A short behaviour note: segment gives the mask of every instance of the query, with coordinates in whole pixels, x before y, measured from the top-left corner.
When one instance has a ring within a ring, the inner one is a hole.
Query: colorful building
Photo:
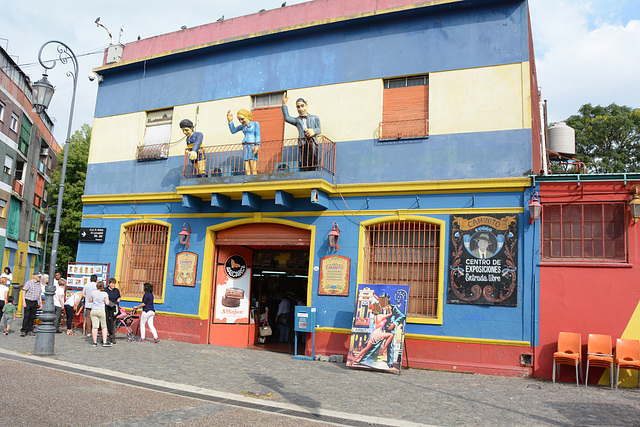
[[[283,295],[316,309],[316,354],[347,354],[358,284],[405,284],[410,286],[404,352],[410,366],[513,375],[531,375],[533,350],[537,344],[538,234],[526,208],[534,189],[530,175],[541,168],[539,104],[527,1],[365,1],[317,0],[178,31],[126,44],[120,55],[105,55],[105,63],[94,71],[104,78],[99,86],[85,191],[82,227],[105,229],[104,242],[79,242],[77,262],[108,263],[123,295],[123,305],[131,307],[141,300],[143,282],[154,285],[157,330],[168,339],[246,347],[256,342],[256,311],[271,302],[273,316]],[[237,110],[249,110],[262,131],[255,175],[246,175],[241,134],[229,133],[227,111],[237,125]],[[315,136],[306,136],[282,116],[283,95],[292,117],[299,97],[321,124]],[[179,122],[189,118],[204,138],[199,158],[191,160]]]
[[[0,157],[4,162],[3,173],[0,178],[0,246],[3,250],[0,256],[2,268],[9,267],[13,275],[14,292],[19,292],[19,287],[30,278],[33,272],[42,270],[43,251],[45,236],[47,197],[46,184],[51,182],[51,172],[56,167],[59,147],[53,136],[53,123],[46,112],[38,115],[33,109],[33,90],[30,79],[18,66],[4,49],[0,48]]]
[[[563,332],[580,333],[583,346],[583,359],[587,355],[588,334],[611,335],[613,347],[617,338],[640,340],[640,312],[638,308],[640,293],[638,286],[639,239],[638,226],[629,209],[629,202],[640,184],[640,173],[625,174],[575,175],[554,175],[534,177],[540,192],[540,200],[542,204],[539,315],[540,324],[539,343],[535,350],[535,376],[551,379],[553,354],[557,349],[558,333]],[[608,369],[597,368],[590,371],[589,382],[609,385]],[[622,386],[637,386],[637,373],[621,370],[620,378]],[[562,366],[560,374],[563,381],[575,381],[575,374],[570,367]]]

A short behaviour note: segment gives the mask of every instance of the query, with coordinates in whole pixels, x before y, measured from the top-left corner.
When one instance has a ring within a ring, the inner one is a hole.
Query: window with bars
[[[542,259],[549,261],[582,261],[625,262],[627,258],[626,228],[625,224],[626,212],[626,203],[612,202],[611,203],[565,204],[545,204],[542,215],[542,236],[543,242]]]
[[[144,293],[143,286],[145,282],[152,283],[154,298],[162,296],[165,275],[167,246],[169,232],[169,228],[165,225],[153,223],[136,223],[125,228],[122,242],[119,287],[123,297],[142,297]]]
[[[437,318],[439,301],[440,226],[435,224],[418,221],[394,221],[369,225],[365,230],[365,244],[364,257],[365,261],[364,276],[364,282],[374,284],[402,284],[410,286],[410,294],[407,317]]]

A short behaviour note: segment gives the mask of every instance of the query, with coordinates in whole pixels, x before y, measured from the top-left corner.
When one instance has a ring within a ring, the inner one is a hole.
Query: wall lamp
[[[328,233],[329,246],[335,250],[336,252],[339,248],[338,241],[340,233],[340,231],[336,222],[333,222],[332,226],[332,230]]]
[[[188,223],[184,223],[183,225],[183,229],[179,234],[179,243],[183,245],[185,245],[185,250],[189,248],[190,244],[189,241],[189,237],[191,233],[191,231],[190,227]]]
[[[530,215],[529,222],[531,225],[540,218],[542,207],[541,203],[539,201],[539,192],[534,192],[532,196],[528,206]]]
[[[633,191],[631,198],[629,202],[629,209],[634,222],[634,225],[640,218],[640,195],[638,194],[639,190],[639,186],[634,186]]]

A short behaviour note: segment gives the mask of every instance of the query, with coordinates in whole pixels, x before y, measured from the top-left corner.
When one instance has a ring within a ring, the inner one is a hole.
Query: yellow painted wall
[[[429,127],[431,135],[530,128],[531,124],[530,110],[529,63],[518,63],[499,66],[431,73],[429,77]],[[363,81],[288,90],[288,105],[290,114],[296,117],[295,100],[301,97],[308,101],[308,113],[320,116],[323,134],[333,141],[363,140],[376,138],[377,129],[382,117],[383,95],[383,79],[375,79]],[[235,125],[239,124],[235,116],[239,109],[251,110],[251,96],[233,98],[174,107],[169,156],[182,156],[185,148],[184,136],[179,127],[180,120],[188,118],[195,122],[197,107],[199,112],[196,130],[204,133],[204,146],[208,146],[241,143],[242,134],[232,135],[229,131],[226,116],[228,110],[232,110]],[[146,113],[142,112],[94,119],[89,163],[135,160],[136,146],[141,143],[144,137]],[[297,138],[296,127],[285,124],[285,138]]]
[[[431,135],[531,128],[529,77],[529,63],[519,63],[498,66],[432,73],[429,76],[429,95],[430,99],[429,112],[429,126]]]

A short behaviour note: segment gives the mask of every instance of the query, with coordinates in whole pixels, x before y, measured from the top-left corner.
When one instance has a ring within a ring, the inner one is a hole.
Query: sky
[[[640,0],[530,0],[530,7],[538,83],[543,99],[548,100],[548,122],[561,121],[578,112],[582,104],[605,105],[615,103],[640,109]],[[0,15],[0,44],[33,81],[41,79],[42,68],[38,62],[38,50],[48,40],[58,40],[69,46],[78,58],[79,67],[76,103],[71,130],[76,131],[84,122],[92,125],[98,82],[87,79],[92,69],[101,65],[104,50],[110,43],[108,32],[95,24],[96,18],[109,29],[114,41],[123,43],[180,30],[181,26],[193,27],[213,22],[223,16],[227,19],[281,7],[283,0],[245,0],[241,2],[202,0],[185,0],[180,2],[163,0],[152,2],[113,0],[107,3],[76,0],[24,0],[11,2]],[[56,90],[48,112],[55,122],[54,136],[60,145],[66,140],[73,80],[65,75],[73,67],[59,63],[47,73]],[[51,44],[43,52],[43,60],[58,58]],[[303,0],[287,0],[287,5],[303,3]]]

